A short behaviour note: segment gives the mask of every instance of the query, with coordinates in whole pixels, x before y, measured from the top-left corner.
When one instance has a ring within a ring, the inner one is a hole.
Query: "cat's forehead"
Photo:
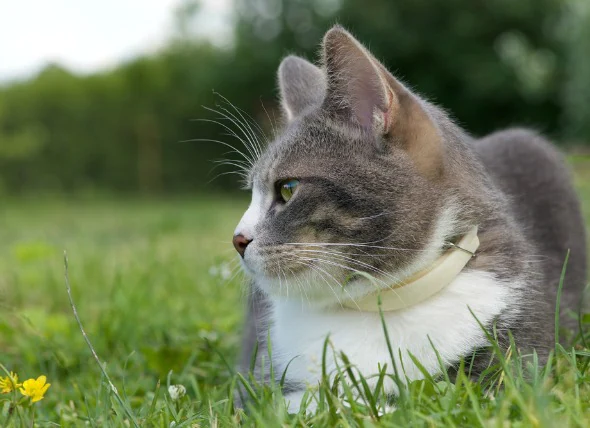
[[[281,178],[293,177],[305,175],[321,175],[330,173],[328,167],[336,162],[341,163],[346,162],[352,150],[359,145],[354,133],[324,119],[316,117],[303,117],[285,127],[279,136],[271,143],[253,168],[253,179],[255,180],[267,182]]]

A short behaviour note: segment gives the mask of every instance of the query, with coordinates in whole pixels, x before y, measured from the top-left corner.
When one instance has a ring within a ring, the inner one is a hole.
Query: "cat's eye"
[[[289,179],[279,183],[279,189],[280,197],[284,202],[288,202],[292,197],[296,189],[299,184],[299,181],[295,179]]]

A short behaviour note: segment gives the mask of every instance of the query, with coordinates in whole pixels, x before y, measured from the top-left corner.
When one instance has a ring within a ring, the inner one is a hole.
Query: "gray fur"
[[[258,226],[256,239],[268,258],[263,270],[269,276],[304,270],[306,266],[292,261],[293,242],[367,243],[378,241],[381,248],[363,248],[362,255],[353,247],[339,247],[339,251],[363,263],[368,273],[383,271],[391,272],[408,265],[424,246],[442,210],[451,206],[457,208],[456,227],[447,239],[452,240],[467,232],[472,225],[479,225],[480,249],[467,268],[489,271],[501,278],[526,284],[525,290],[514,289],[512,305],[496,319],[500,342],[507,347],[507,330],[512,331],[517,344],[523,351],[535,349],[544,361],[554,342],[553,322],[556,293],[562,266],[568,247],[571,251],[562,300],[562,321],[569,324],[566,309],[576,310],[586,279],[585,231],[579,204],[562,158],[552,146],[536,133],[524,130],[503,131],[476,141],[451,121],[443,110],[413,94],[371,57],[383,80],[392,91],[393,99],[384,112],[382,99],[372,103],[378,111],[392,116],[384,117],[380,133],[363,125],[367,116],[355,116],[342,84],[342,78],[354,79],[349,70],[336,72],[330,62],[346,69],[346,61],[359,56],[358,52],[350,53],[350,35],[337,26],[326,35],[330,47],[324,49],[324,63],[327,68],[328,87],[322,92],[323,102],[308,95],[319,92],[316,72],[292,56],[284,61],[279,72],[283,100],[294,114],[286,124],[282,133],[267,149],[251,170],[250,184],[268,188],[279,180],[295,177],[301,181],[297,196],[287,204],[275,203]],[[255,282],[249,305],[241,370],[247,371],[255,342],[259,340],[264,355],[270,304]],[[364,66],[351,68],[362,81]],[[318,299],[330,290],[309,290]],[[349,273],[344,269],[336,279],[344,281]],[[483,369],[483,359],[477,359],[475,371]],[[330,58],[330,49],[338,51],[337,58]],[[358,269],[358,264],[342,262]]]
[[[505,131],[497,132],[476,142],[475,151],[498,186],[511,200],[510,208],[526,237],[532,243],[538,253],[538,264],[543,272],[544,281],[548,286],[544,293],[550,305],[555,306],[557,287],[567,252],[570,249],[570,254],[564,282],[564,293],[562,297],[561,324],[573,328],[572,319],[567,312],[567,308],[577,312],[582,302],[581,296],[586,279],[586,242],[584,224],[579,201],[574,191],[571,179],[563,158],[549,142],[534,132],[522,128]]]

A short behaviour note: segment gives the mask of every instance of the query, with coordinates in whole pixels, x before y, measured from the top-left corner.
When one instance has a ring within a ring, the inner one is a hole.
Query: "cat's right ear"
[[[290,55],[283,59],[279,67],[278,74],[279,85],[281,94],[281,104],[285,117],[289,121],[301,114],[309,106],[321,104],[325,96],[327,84],[325,76],[321,69],[304,59],[296,56]]]

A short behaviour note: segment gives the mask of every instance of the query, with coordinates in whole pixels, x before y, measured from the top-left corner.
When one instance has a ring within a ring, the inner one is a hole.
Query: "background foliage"
[[[590,3],[585,0],[374,0],[234,0],[234,39],[222,47],[194,37],[192,29],[199,13],[198,1],[187,0],[176,12],[177,34],[164,48],[154,54],[129,61],[111,70],[84,76],[75,75],[57,65],[49,66],[33,79],[0,86],[0,192],[18,194],[43,191],[70,192],[105,191],[155,193],[236,188],[232,176],[222,176],[209,183],[221,169],[212,173],[212,159],[223,157],[225,150],[221,144],[181,141],[199,138],[219,139],[222,128],[212,123],[191,121],[216,117],[201,106],[213,107],[222,100],[213,91],[225,96],[268,130],[277,119],[275,73],[282,56],[293,52],[314,60],[323,32],[336,21],[350,29],[397,75],[421,93],[450,110],[465,127],[478,136],[504,126],[519,124],[536,127],[560,142],[579,145],[590,142],[590,45]]]

